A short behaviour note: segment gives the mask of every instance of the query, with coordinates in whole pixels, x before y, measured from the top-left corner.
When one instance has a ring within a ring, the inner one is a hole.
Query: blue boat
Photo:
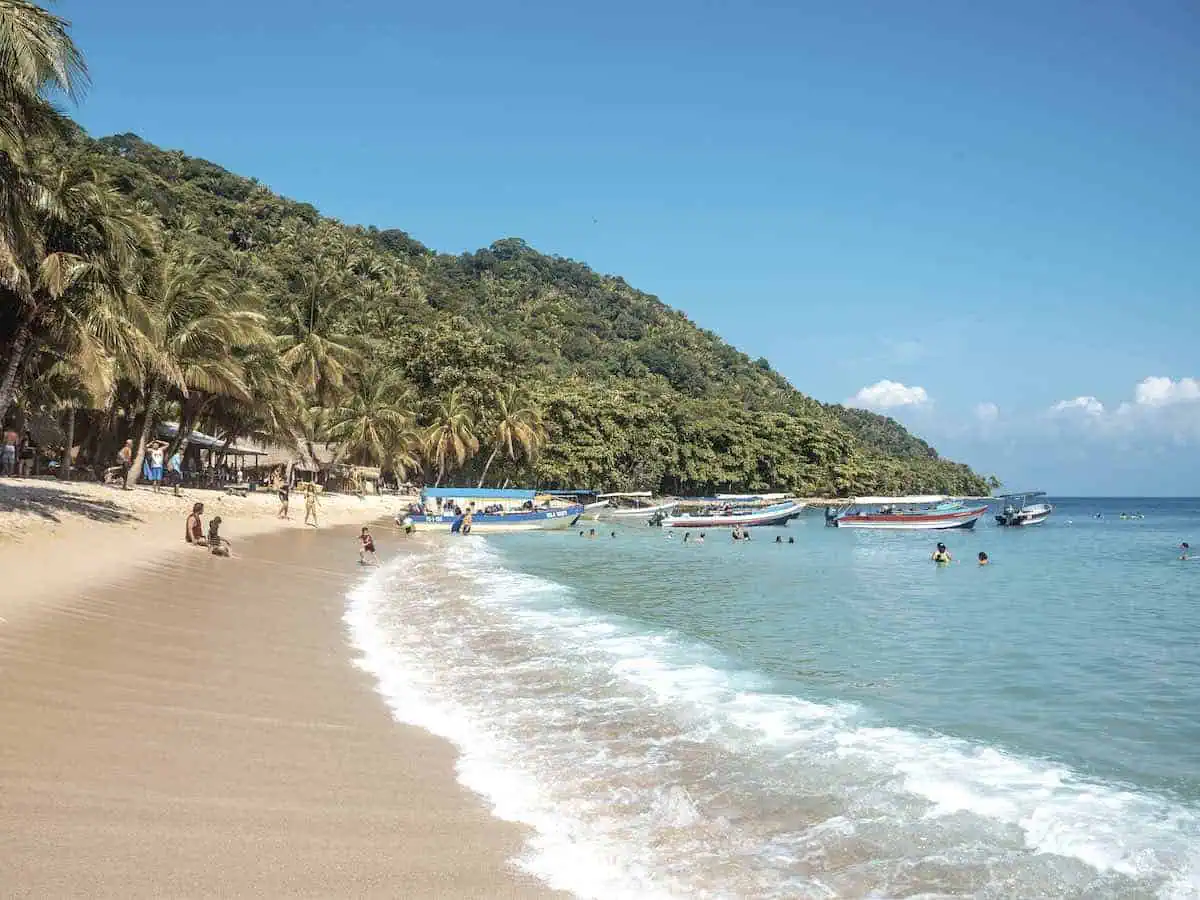
[[[419,502],[396,516],[397,523],[418,531],[453,533],[493,533],[534,530],[560,530],[572,527],[582,515],[584,508],[580,503],[566,503],[550,495],[530,490],[511,490],[461,487],[423,488]]]

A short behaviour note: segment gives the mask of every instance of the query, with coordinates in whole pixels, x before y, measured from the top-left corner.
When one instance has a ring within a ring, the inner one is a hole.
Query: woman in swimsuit
[[[193,505],[191,514],[187,518],[185,529],[185,541],[196,546],[207,546],[201,516],[204,510],[203,503],[198,502]]]

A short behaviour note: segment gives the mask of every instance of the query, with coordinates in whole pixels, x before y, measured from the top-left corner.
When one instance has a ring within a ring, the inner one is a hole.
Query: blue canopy
[[[456,488],[452,487],[445,488],[427,487],[422,490],[422,498],[510,500],[532,500],[537,496],[537,492],[532,490],[513,490],[461,487]]]

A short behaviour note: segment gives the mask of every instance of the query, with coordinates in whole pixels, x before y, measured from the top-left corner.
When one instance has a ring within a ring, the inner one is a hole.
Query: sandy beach
[[[181,539],[185,501],[87,486],[0,484],[0,560],[6,584],[0,633],[0,864],[7,897],[387,896],[438,897],[537,897],[553,895],[509,865],[522,837],[520,830],[491,818],[481,802],[454,782],[455,751],[440,739],[393,722],[368,677],[354,667],[341,622],[345,590],[359,576],[352,527],[309,529],[277,522],[269,498],[217,500],[237,556],[227,560],[185,547]],[[328,520],[356,523],[389,511],[395,502],[327,498]],[[377,541],[384,557],[403,551],[403,539],[378,526]]]

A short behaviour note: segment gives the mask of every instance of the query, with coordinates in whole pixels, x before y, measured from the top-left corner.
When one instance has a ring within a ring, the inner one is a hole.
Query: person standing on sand
[[[18,472],[21,477],[31,477],[34,473],[36,457],[39,447],[30,430],[26,429],[20,443],[18,457]]]
[[[305,502],[305,514],[304,525],[310,524],[314,527],[319,527],[318,516],[318,503],[315,489],[310,485],[306,491]]]
[[[156,440],[147,444],[146,458],[143,469],[143,474],[151,484],[155,493],[160,493],[163,473],[164,452],[167,446],[166,442]]]
[[[5,429],[3,436],[3,442],[0,446],[0,475],[7,477],[13,476],[16,464],[18,437],[17,433],[11,429]]]
[[[289,519],[289,489],[286,481],[280,479],[278,490],[278,496],[280,504],[280,508],[276,518]]]

